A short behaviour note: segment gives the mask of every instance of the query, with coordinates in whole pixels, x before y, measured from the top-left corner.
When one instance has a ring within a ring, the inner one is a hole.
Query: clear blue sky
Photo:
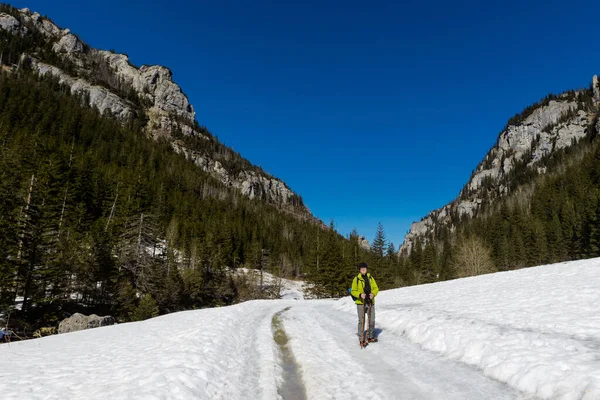
[[[327,222],[333,218],[340,232],[347,235],[354,227],[371,239],[380,220],[389,238],[398,246],[411,223],[454,198],[490,147],[508,118],[546,94],[589,85],[593,73],[600,73],[600,1],[335,1],[204,1],[182,0],[160,1],[122,0],[82,1],[14,0],[11,5],[30,8],[52,18],[58,25],[69,28],[92,46],[127,53],[134,64],[162,64],[168,66],[196,109],[198,121],[209,128],[219,139],[285,182],[302,196],[315,215]]]

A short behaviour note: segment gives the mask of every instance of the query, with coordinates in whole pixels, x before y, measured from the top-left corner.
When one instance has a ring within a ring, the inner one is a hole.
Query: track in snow
[[[289,344],[302,371],[302,377],[308,398],[331,399],[361,398],[394,399],[500,399],[525,399],[530,398],[497,381],[485,377],[482,372],[465,364],[447,359],[421,349],[402,337],[383,331],[379,335],[380,342],[371,344],[365,349],[360,349],[355,331],[356,316],[335,310],[331,301],[306,301],[298,304],[282,315],[283,324],[289,338]]]

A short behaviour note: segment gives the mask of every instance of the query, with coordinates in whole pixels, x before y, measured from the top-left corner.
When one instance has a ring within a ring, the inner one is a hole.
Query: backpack
[[[351,292],[352,292],[352,288],[350,288],[352,287],[348,288],[348,293],[351,297],[353,301],[356,301],[357,299],[357,297],[353,296]],[[353,279],[357,279],[356,277]]]
[[[357,299],[358,298],[354,296],[350,293],[352,292],[352,288],[348,288],[348,293],[351,297],[353,301],[356,301]]]

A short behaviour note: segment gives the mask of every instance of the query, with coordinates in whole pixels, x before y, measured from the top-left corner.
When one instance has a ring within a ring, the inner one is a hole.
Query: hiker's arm
[[[379,290],[376,282],[374,278],[372,278],[371,283],[372,294],[375,296],[377,296]]]

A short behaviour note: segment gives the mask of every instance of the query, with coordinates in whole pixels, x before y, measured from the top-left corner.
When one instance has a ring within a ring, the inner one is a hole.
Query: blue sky
[[[13,0],[12,5],[37,11],[71,30],[92,46],[127,53],[135,65],[160,64],[168,66],[196,109],[198,121],[248,159],[286,182],[301,195],[312,212],[326,222],[333,219],[343,235],[355,228],[371,239],[380,220],[389,238],[398,246],[412,222],[453,199],[491,146],[508,118],[548,93],[588,86],[594,73],[600,74],[600,1],[376,1],[207,1],[175,0],[160,2],[134,0],[120,1]]]

